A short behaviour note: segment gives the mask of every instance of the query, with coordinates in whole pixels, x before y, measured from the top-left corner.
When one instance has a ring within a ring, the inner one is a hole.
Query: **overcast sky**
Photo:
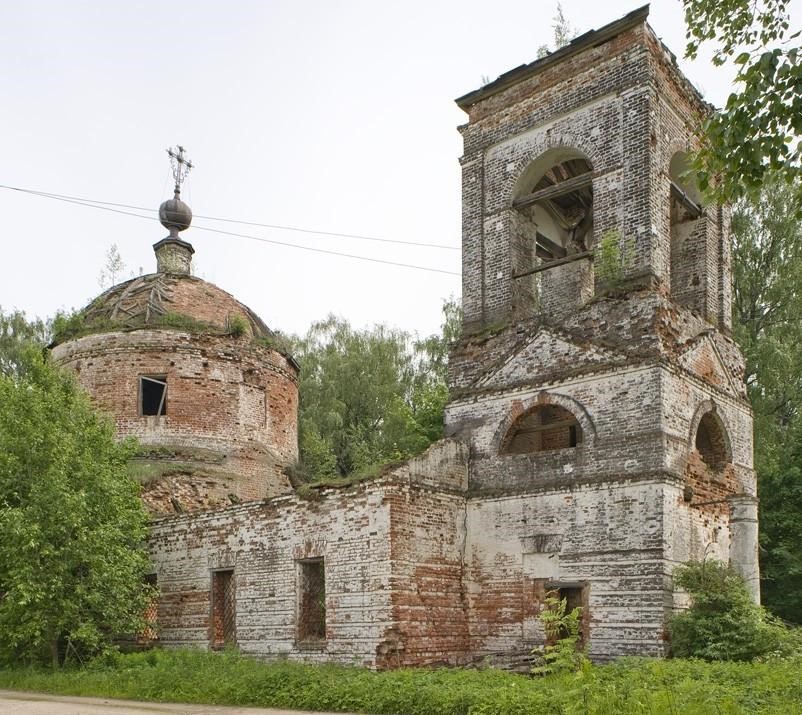
[[[228,2],[149,2],[0,0],[0,117],[0,184],[154,209],[172,193],[166,147],[183,143],[196,165],[182,193],[197,217],[182,237],[195,245],[196,273],[229,291],[260,314],[272,327],[297,333],[332,311],[359,326],[382,322],[426,335],[438,329],[442,299],[460,293],[460,277],[317,253],[198,230],[209,226],[277,241],[450,271],[460,271],[460,139],[456,127],[467,119],[452,100],[534,57],[540,45],[550,43],[556,2],[536,0],[384,1],[359,0]],[[97,280],[110,245],[115,242],[127,267],[124,277],[156,269],[151,245],[167,234],[157,222],[0,189],[4,241],[0,261],[0,306],[46,317],[58,310],[80,307],[101,291]],[[563,0],[564,12],[579,33],[597,28],[638,7],[640,2]],[[658,0],[651,8],[649,23],[680,58],[685,44],[680,0]],[[723,103],[731,74],[704,60],[680,65],[711,103]],[[408,246],[210,221],[200,215],[447,246],[453,249]]]

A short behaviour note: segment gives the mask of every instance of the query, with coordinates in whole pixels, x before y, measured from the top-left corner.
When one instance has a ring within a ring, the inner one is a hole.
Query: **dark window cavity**
[[[698,427],[695,439],[695,447],[705,465],[713,471],[722,471],[729,461],[725,435],[721,425],[712,412],[708,412],[702,418]]]
[[[298,629],[298,641],[323,641],[326,637],[325,572],[323,558],[299,561],[300,593]]]
[[[140,413],[144,416],[159,416],[167,414],[167,378],[164,376],[140,376]]]

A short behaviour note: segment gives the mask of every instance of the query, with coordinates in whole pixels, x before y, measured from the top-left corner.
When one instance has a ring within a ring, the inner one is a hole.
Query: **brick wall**
[[[236,606],[236,644],[245,653],[269,657],[286,656],[294,660],[374,665],[377,647],[392,627],[389,516],[385,485],[367,485],[320,496],[319,501],[306,501],[290,495],[207,513],[166,518],[154,522],[149,545],[161,592],[159,611],[160,642],[169,645],[209,646],[211,572],[215,569],[233,569]],[[298,638],[300,560],[322,558],[325,566],[326,614],[326,639],[321,643],[301,643]]]
[[[187,333],[176,330],[139,330],[88,335],[55,347],[54,359],[74,372],[97,406],[113,417],[120,437],[135,436],[148,452],[140,461],[156,468],[170,479],[149,481],[145,498],[156,511],[173,512],[172,497],[188,510],[217,506],[228,501],[229,493],[240,500],[257,499],[289,491],[289,484],[281,469],[297,459],[297,371],[282,354],[253,343],[250,338]],[[140,415],[140,376],[155,375],[167,378],[166,415],[159,416]]]
[[[154,522],[149,545],[161,592],[159,611],[160,641],[168,645],[209,646],[212,572],[218,569],[234,569],[237,644],[244,652],[267,657],[284,656],[302,661],[333,661],[383,667],[460,662],[467,651],[467,621],[461,597],[465,502],[462,491],[466,483],[466,453],[460,444],[447,440],[376,481],[342,489],[319,489],[311,501],[290,495],[207,513],[164,518]],[[325,575],[326,638],[323,642],[305,643],[298,640],[298,617],[300,605],[300,561],[322,558]]]
[[[593,171],[593,246],[609,231],[616,231],[633,250],[624,274],[634,284],[659,289],[726,331],[731,328],[728,229],[728,212],[711,206],[691,229],[678,229],[672,239],[669,191],[669,165],[674,154],[694,148],[697,127],[709,108],[677,68],[675,59],[643,21],[635,24],[611,39],[587,47],[516,82],[462,105],[471,119],[463,128],[463,299],[467,332],[510,319],[519,320],[537,312],[552,320],[564,317],[594,298],[594,280],[591,262],[585,261],[557,268],[537,278],[511,278],[533,257],[521,241],[523,216],[511,206],[533,165],[568,151],[587,159]]]
[[[534,486],[529,494],[470,499],[468,509],[468,587],[472,650],[476,656],[525,651],[544,643],[544,634],[537,618],[543,606],[546,588],[560,583],[581,585],[587,589],[589,653],[596,661],[627,654],[660,655],[665,651],[662,632],[664,619],[663,488],[658,481],[642,479],[620,479],[613,482],[538,489]]]
[[[391,511],[391,551],[393,582],[393,616],[398,625],[398,646],[387,650],[379,666],[450,664],[465,663],[471,653],[468,631],[467,608],[463,570],[466,544],[465,495],[414,485],[396,489],[388,498]]]

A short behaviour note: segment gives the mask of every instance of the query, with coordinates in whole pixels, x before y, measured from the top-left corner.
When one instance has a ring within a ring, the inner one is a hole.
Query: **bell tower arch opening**
[[[520,318],[535,313],[558,318],[569,313],[593,295],[592,261],[581,260],[589,257],[593,233],[593,168],[589,160],[578,150],[568,147],[560,147],[546,152],[530,163],[517,182],[512,203],[511,259],[513,270],[513,310]]]
[[[701,203],[701,193],[692,173],[689,157],[687,153],[679,151],[672,156],[669,166],[670,199],[669,208],[671,282],[671,294],[674,300],[689,307],[699,307],[704,304],[704,295],[706,290],[705,251],[706,234]]]

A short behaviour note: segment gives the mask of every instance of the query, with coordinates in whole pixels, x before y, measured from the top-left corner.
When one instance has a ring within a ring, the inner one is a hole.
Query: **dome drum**
[[[297,461],[297,368],[291,359],[250,339],[233,340],[228,336],[192,333],[173,329],[144,329],[85,335],[54,347],[54,360],[73,371],[96,405],[114,419],[119,437],[135,437],[140,443],[139,455],[131,462],[131,471],[145,483],[144,497],[150,508],[162,513],[212,508],[238,500],[260,499],[291,491],[283,468]],[[170,493],[167,501],[157,496],[165,491]]]
[[[159,514],[212,509],[238,502],[272,497],[292,491],[285,468],[297,461],[298,364],[278,347],[278,338],[253,311],[217,286],[190,275],[193,246],[177,236],[191,224],[192,211],[180,198],[180,184],[191,166],[180,148],[168,151],[174,164],[175,196],[161,205],[158,217],[171,234],[154,245],[158,271],[115,285],[58,326],[51,352],[55,362],[73,371],[96,405],[115,421],[118,438],[136,437],[140,448],[129,464],[129,470],[143,485],[143,499],[150,509]]]

